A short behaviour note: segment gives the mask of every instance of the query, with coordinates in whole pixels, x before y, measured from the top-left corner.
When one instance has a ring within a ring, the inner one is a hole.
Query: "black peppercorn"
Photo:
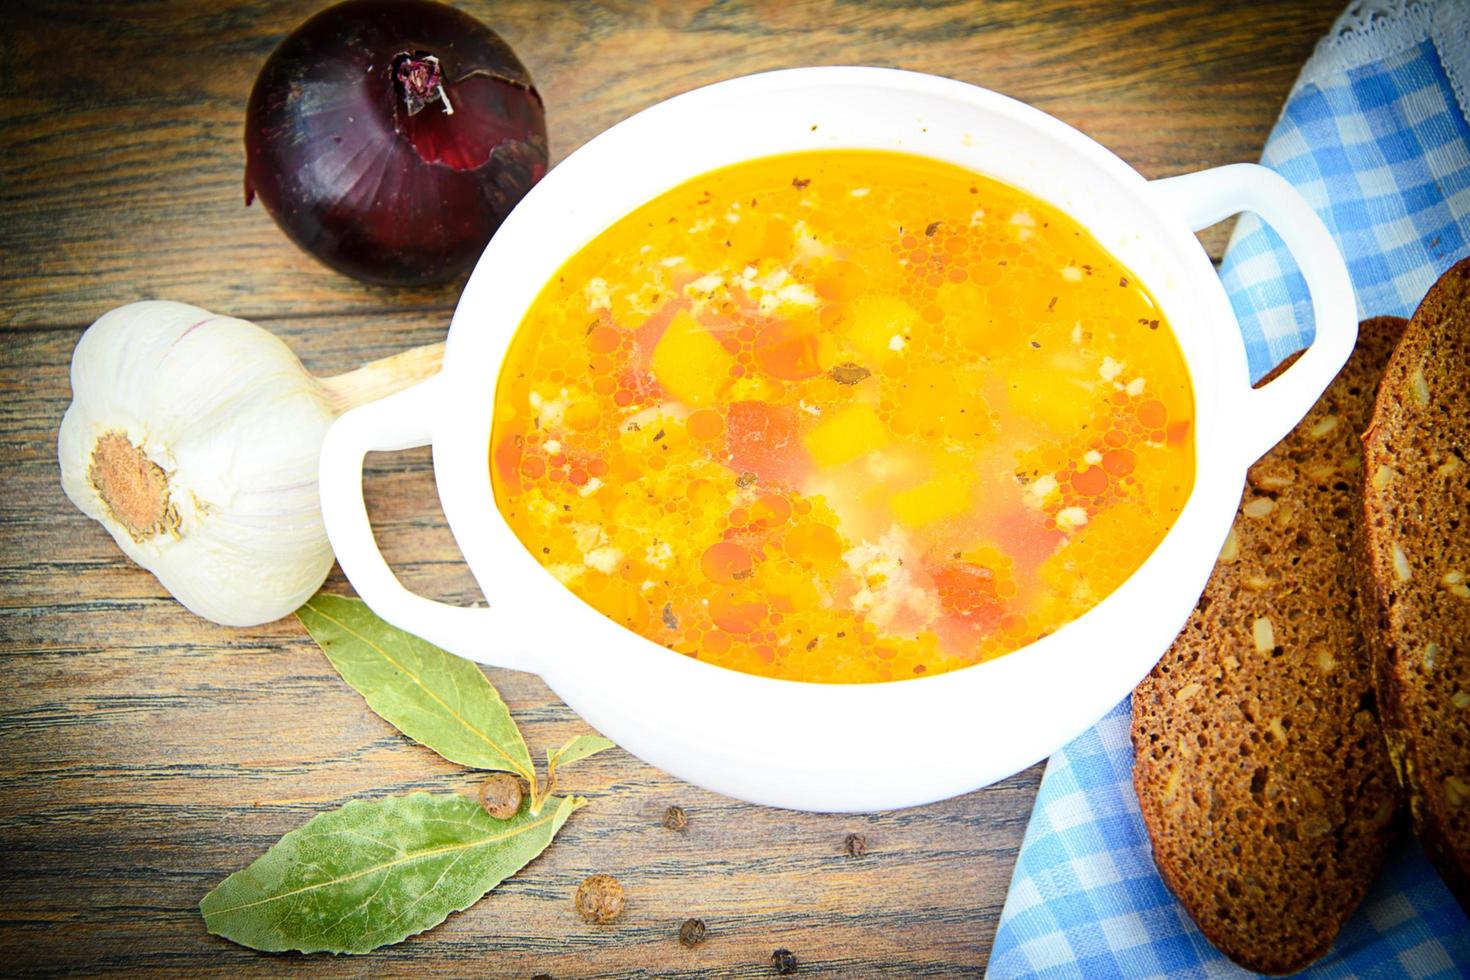
[[[692,918],[685,921],[681,926],[678,933],[679,942],[684,946],[691,948],[698,945],[704,941],[707,930],[705,923],[699,919]]]
[[[790,975],[796,973],[798,969],[798,960],[790,950],[783,948],[778,948],[771,954],[771,961],[774,971],[779,975]]]

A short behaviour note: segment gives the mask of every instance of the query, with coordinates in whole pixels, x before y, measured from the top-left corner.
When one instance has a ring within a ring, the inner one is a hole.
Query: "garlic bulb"
[[[346,407],[396,391],[436,371],[443,345],[417,349],[332,379],[314,379],[282,340],[255,324],[180,303],[156,301],[130,304],[105,314],[85,332],[74,351],[71,369],[73,398],[60,427],[58,446],[63,489],[79,510],[103,524],[128,556],[151,573],[189,610],[223,625],[246,626],[272,621],[295,610],[320,586],[334,563],[320,513],[317,485],[318,452],[329,424]]]

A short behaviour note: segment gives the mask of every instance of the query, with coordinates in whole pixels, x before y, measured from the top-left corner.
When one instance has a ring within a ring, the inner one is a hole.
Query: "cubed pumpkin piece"
[[[920,322],[919,314],[909,304],[895,297],[883,296],[865,296],[853,302],[849,316],[839,329],[845,341],[865,358],[876,365],[907,345],[907,338]]]
[[[650,367],[656,379],[671,396],[687,405],[700,406],[716,403],[730,384],[730,370],[736,361],[714,336],[685,311],[676,314],[654,349]]]
[[[990,417],[989,407],[981,393],[987,378],[987,371],[946,362],[922,361],[914,365],[898,382],[898,396],[891,420],[892,428],[901,435],[916,434],[926,438],[948,438],[973,441],[993,435],[994,425]]]
[[[901,523],[911,528],[919,528],[963,513],[970,508],[973,475],[967,472],[954,472],[939,476],[919,485],[894,494],[890,501],[894,516]]]
[[[1002,317],[998,317],[980,287],[971,282],[955,283],[946,282],[938,288],[937,304],[944,312],[944,327],[947,333],[954,337],[969,350],[978,353],[993,354],[1002,343],[1008,331],[1015,334],[1015,328]]]
[[[889,440],[888,430],[870,405],[860,403],[849,406],[819,424],[803,438],[803,442],[815,462],[820,466],[834,466],[850,461],[881,447]]]

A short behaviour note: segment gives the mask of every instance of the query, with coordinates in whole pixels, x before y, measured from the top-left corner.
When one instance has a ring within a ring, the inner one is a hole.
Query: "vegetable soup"
[[[497,505],[523,544],[567,588],[613,620],[675,651],[725,667],[779,678],[824,682],[880,682],[948,671],[1015,650],[1078,617],[1120,585],[1154,550],[1182,509],[1193,482],[1193,401],[1185,364],[1168,324],[1142,284],[1066,214],[1009,186],[944,162],[896,152],[831,150],[778,156],[737,164],[680,185],[618,220],[573,256],[537,297],[511,343],[496,392],[490,461]]]

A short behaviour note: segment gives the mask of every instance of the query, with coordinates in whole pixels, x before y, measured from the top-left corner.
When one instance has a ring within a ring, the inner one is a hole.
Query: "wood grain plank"
[[[319,3],[24,2],[9,6],[0,47],[0,455],[0,667],[0,971],[50,973],[372,975],[767,976],[773,947],[795,950],[805,976],[976,975],[983,967],[1041,768],[976,793],[924,808],[855,817],[790,813],[746,805],[685,785],[617,749],[569,771],[567,787],[592,799],[545,855],[481,903],[432,932],[368,958],[263,957],[206,935],[194,905],[211,886],[317,812],[357,797],[424,789],[473,792],[475,777],[400,737],[340,681],[294,620],[238,631],[194,619],[64,499],[55,467],[55,436],[69,398],[68,359],[82,327],[110,306],[142,297],[171,297],[258,319],[287,339],[313,371],[328,373],[444,336],[456,288],[396,292],[359,285],[323,269],[286,242],[262,210],[242,207],[240,129],[246,92],[274,42]],[[1198,0],[1106,5],[1079,0],[690,2],[463,2],[520,51],[548,101],[555,159],[630,112],[703,83],[751,71],[799,64],[866,63],[929,70],[986,85],[1031,102],[1098,138],[1151,177],[1255,157],[1298,66],[1339,5],[1337,0],[1223,7]],[[384,552],[411,589],[462,603],[482,599],[443,521],[426,450],[370,458],[367,499]],[[535,676],[489,670],[535,748],[589,730]],[[573,914],[570,897],[585,874],[613,872],[630,890],[630,910],[616,926],[588,927]],[[711,938],[695,951],[678,946],[674,932],[687,915],[707,921]],[[690,811],[687,833],[665,831],[658,819],[671,802]],[[841,851],[848,831],[867,833],[869,855],[853,860]],[[349,591],[338,571],[328,587]],[[1218,256],[1220,230],[1205,239]]]
[[[8,301],[0,308],[0,324],[83,324],[111,305],[147,297],[177,298],[245,317],[301,312],[373,311],[400,303],[451,308],[458,287],[401,291],[365,286],[331,272],[286,242],[262,208],[243,206],[243,109],[256,72],[278,39],[317,5],[279,2],[218,6],[166,2],[102,8],[80,0],[23,0],[11,14],[3,42],[7,83],[0,90],[0,249]],[[909,3],[775,2],[548,3],[510,0],[461,4],[501,32],[519,52],[545,96],[554,161],[621,118],[673,94],[733,75],[796,65],[850,63],[901,67],[958,77],[1026,100],[1091,134],[1150,177],[1255,158],[1295,72],[1339,4],[1322,0],[1222,6],[1202,0],[1101,5],[1079,2]],[[64,72],[20,70],[19,66],[65,65]],[[1224,242],[1219,231],[1206,240],[1217,258]]]
[[[0,660],[10,668],[0,702],[0,938],[10,969],[87,970],[100,966],[160,974],[274,972],[281,964],[207,936],[193,906],[212,885],[314,814],[352,798],[422,790],[473,792],[476,777],[400,737],[343,684],[293,620],[235,631],[198,621],[171,601],[152,578],[126,561],[100,527],[72,510],[61,493],[54,464],[54,431],[69,398],[66,372],[77,329],[13,333],[0,361],[0,391],[26,393],[0,402],[0,443],[11,492],[0,501]],[[618,751],[589,760],[567,774],[567,787],[593,800],[546,855],[484,902],[429,934],[368,960],[291,959],[291,973],[399,975],[445,966],[502,976],[766,975],[770,950],[784,944],[804,958],[804,974],[909,976],[972,972],[983,963],[1039,769],[970,796],[918,810],[854,817],[796,814],[749,806],[690,787]],[[427,451],[375,457],[368,476],[369,504],[385,553],[412,589],[462,602],[481,598],[437,509]],[[287,318],[271,323],[313,368],[325,373],[443,333],[441,314],[385,317],[356,330],[339,318]],[[533,746],[553,745],[588,729],[536,677],[490,670]],[[578,881],[593,870],[617,874],[632,895],[630,912],[616,927],[587,927],[569,905]],[[694,952],[676,944],[676,927],[689,915],[706,919],[712,937]],[[691,828],[676,835],[658,824],[670,802],[689,809]],[[870,854],[856,861],[841,851],[845,835],[854,830],[868,834]],[[328,587],[351,591],[336,572]]]

